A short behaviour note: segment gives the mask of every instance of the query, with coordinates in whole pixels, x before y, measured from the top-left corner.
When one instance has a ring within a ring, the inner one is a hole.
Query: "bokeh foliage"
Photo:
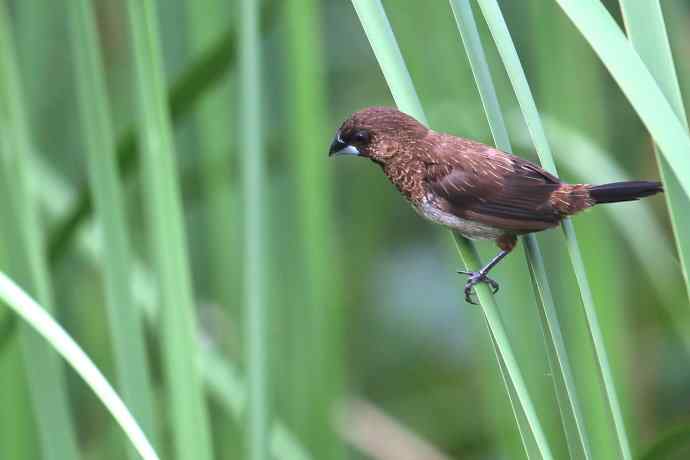
[[[417,436],[440,458],[523,458],[524,449],[481,310],[463,302],[456,250],[448,233],[419,219],[372,165],[352,159],[328,161],[327,149],[338,123],[359,107],[395,104],[351,2],[307,0],[225,2],[220,0],[77,1],[64,12],[41,0],[0,0],[0,87],[0,176],[5,204],[0,209],[0,267],[53,312],[141,416],[162,458],[257,458],[383,458],[376,450],[408,445],[413,459],[423,454]],[[664,197],[594,209],[572,219],[634,457],[681,459],[690,453],[688,387],[690,383],[690,313],[684,275],[686,200],[681,185],[672,183],[671,216]],[[561,178],[587,183],[660,177],[674,181],[641,118],[656,137],[659,127],[638,114],[565,11],[593,5],[590,27],[599,1],[497,1],[513,39]],[[538,301],[554,304],[595,459],[619,456],[582,309],[582,276],[560,231],[549,231],[536,236],[541,251],[550,295],[534,289],[522,246],[494,272],[501,285],[497,309],[554,458],[568,458],[570,428],[563,428],[549,360],[554,356],[544,338]],[[0,404],[0,458],[69,458],[120,459],[129,451],[127,441],[81,380],[55,361],[47,346],[0,307]],[[449,2],[385,0],[382,4],[431,127],[489,143],[495,142]],[[636,9],[636,2],[606,0],[604,5],[633,43],[679,115],[690,78],[690,3],[684,0],[661,1],[661,11]],[[471,6],[514,153],[538,161],[503,60],[483,15],[494,1],[453,1]],[[248,449],[247,426],[262,427],[261,414],[268,416],[260,441],[266,449]],[[245,327],[252,314],[247,304],[266,308],[253,329]],[[667,32],[680,90],[674,89],[673,63],[667,57],[663,32]],[[493,255],[493,245],[478,243],[482,260]],[[142,352],[147,352],[129,363],[122,354]],[[643,78],[620,74],[633,86]],[[132,384],[144,387],[134,400]],[[54,387],[49,400],[41,385]],[[260,186],[260,202],[251,192]]]

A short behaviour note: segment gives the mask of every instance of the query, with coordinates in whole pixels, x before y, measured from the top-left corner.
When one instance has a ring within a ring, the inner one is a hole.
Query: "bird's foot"
[[[470,271],[463,271],[461,270],[456,273],[468,275],[469,278],[464,287],[465,299],[469,304],[478,305],[473,299],[472,296],[474,286],[483,282],[488,284],[494,295],[499,289],[499,284],[491,278],[487,276],[486,272],[478,271],[474,272]]]

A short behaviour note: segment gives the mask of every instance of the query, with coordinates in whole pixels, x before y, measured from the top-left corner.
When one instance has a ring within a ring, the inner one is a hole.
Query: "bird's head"
[[[365,157],[377,163],[384,165],[399,153],[404,151],[426,136],[428,129],[414,118],[393,108],[387,107],[369,107],[356,112],[345,121],[337,131],[329,150],[329,156],[350,155]]]

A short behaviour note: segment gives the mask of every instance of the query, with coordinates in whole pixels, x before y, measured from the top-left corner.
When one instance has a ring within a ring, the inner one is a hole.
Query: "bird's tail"
[[[663,191],[662,183],[653,181],[627,181],[625,182],[618,182],[589,187],[588,191],[591,199],[595,204],[620,202],[637,200],[637,199],[653,195]]]

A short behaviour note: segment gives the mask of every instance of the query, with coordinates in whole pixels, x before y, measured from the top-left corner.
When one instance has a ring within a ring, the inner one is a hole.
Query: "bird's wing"
[[[561,220],[561,213],[551,205],[551,194],[562,185],[559,179],[535,165],[520,158],[474,142],[468,145],[464,139],[456,148],[452,143],[443,145],[443,152],[435,157],[436,161],[427,167],[426,186],[444,210],[460,217],[518,233],[540,230],[556,225]]]

